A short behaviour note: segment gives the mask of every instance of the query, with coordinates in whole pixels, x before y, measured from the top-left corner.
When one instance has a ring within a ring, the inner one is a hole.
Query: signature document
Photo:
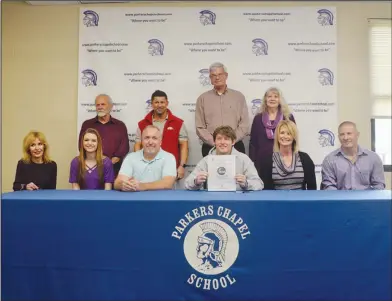
[[[208,191],[236,191],[235,168],[235,155],[209,155],[208,158]]]

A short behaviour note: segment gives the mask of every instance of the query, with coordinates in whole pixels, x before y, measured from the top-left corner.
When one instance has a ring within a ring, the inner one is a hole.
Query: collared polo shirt
[[[125,175],[129,177],[133,177],[139,181],[143,183],[155,182],[161,179],[166,176],[170,176],[177,177],[176,162],[175,157],[170,153],[167,152],[162,149],[158,152],[154,159],[150,161],[145,159],[143,153],[143,149],[136,152],[129,153],[125,158],[122,164],[120,169],[119,174]]]

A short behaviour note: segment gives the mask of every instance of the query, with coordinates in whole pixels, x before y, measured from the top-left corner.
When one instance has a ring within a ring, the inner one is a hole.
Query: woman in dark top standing
[[[43,133],[35,131],[30,131],[25,137],[23,141],[23,155],[22,159],[18,161],[13,189],[14,191],[25,190],[52,189],[56,189],[57,175],[57,164],[50,159],[48,152],[49,147],[46,139]]]
[[[298,138],[298,131],[295,123],[289,120],[282,120],[277,125],[274,137],[274,146],[272,155],[264,160],[261,168],[262,174],[261,178],[264,183],[264,190],[317,190],[315,171],[315,166],[311,158],[307,153],[299,151]]]
[[[270,158],[273,152],[274,136],[275,129],[278,123],[282,120],[290,120],[296,122],[287,105],[280,90],[274,87],[271,87],[265,92],[259,114],[254,117],[251,129],[249,149],[249,157],[254,163],[260,177],[261,177],[261,166],[264,164],[263,161]]]

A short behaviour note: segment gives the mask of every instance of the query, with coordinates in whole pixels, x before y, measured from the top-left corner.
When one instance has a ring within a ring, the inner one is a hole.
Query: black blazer
[[[312,160],[308,154],[304,152],[299,151],[298,153],[303,166],[304,174],[304,180],[302,186],[302,190],[317,190],[317,186],[315,172],[315,166]],[[260,176],[264,184],[264,190],[275,190],[274,184],[272,178],[272,173],[273,163],[272,156],[265,160],[264,159],[264,163],[261,169],[261,174]]]

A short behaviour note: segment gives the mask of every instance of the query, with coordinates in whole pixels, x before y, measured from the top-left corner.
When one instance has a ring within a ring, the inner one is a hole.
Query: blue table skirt
[[[176,191],[163,191],[128,193],[112,191],[22,191],[2,195],[2,300],[391,300],[391,191],[264,191],[244,193],[235,193]]]

